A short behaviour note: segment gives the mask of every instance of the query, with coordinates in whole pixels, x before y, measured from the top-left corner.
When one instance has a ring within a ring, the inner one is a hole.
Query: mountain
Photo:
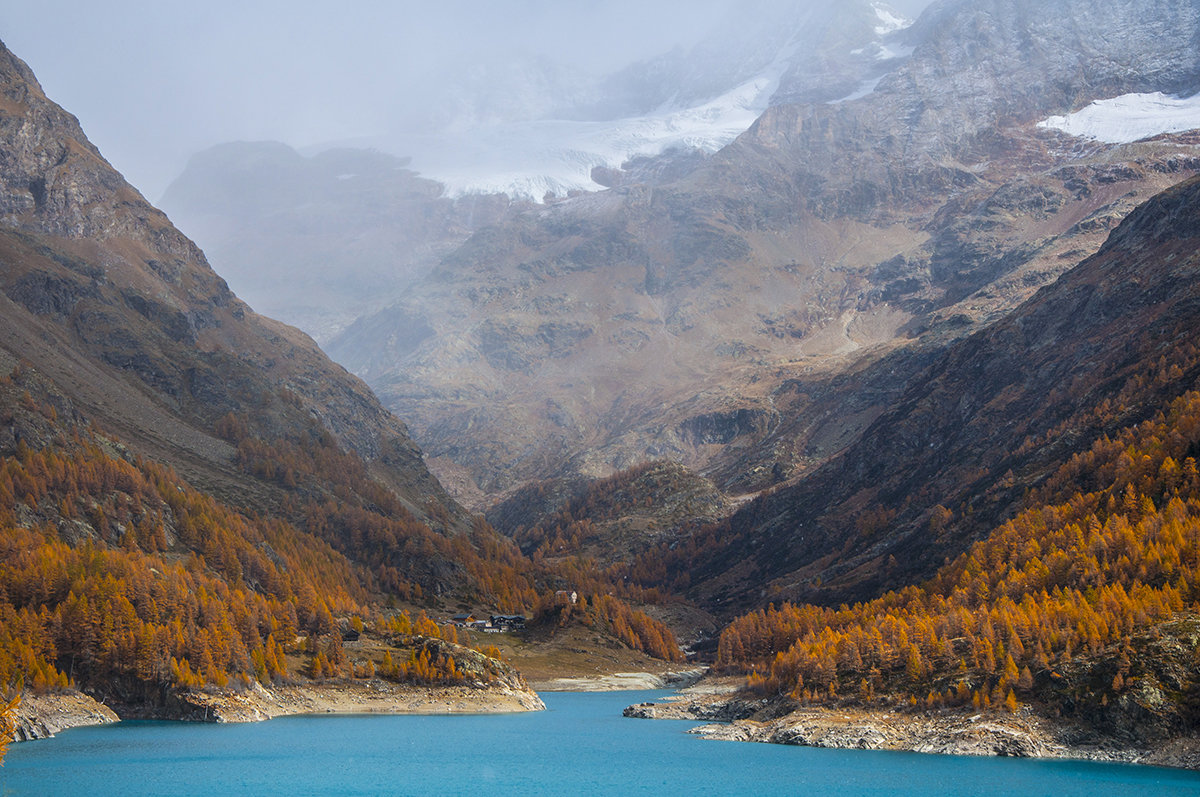
[[[210,268],[201,251],[107,164],[71,116],[47,98],[27,66],[0,45],[0,519],[0,681],[6,691],[56,692],[76,685],[128,716],[259,718],[301,707],[262,688],[315,688],[331,677],[347,688],[395,694],[399,685],[472,686],[510,708],[537,708],[541,703],[495,649],[471,650],[453,627],[442,627],[424,614],[471,606],[555,616],[551,630],[573,622],[620,641],[617,649],[681,657],[670,631],[622,601],[637,588],[534,564],[511,543],[447,496],[400,421],[386,410],[363,383],[327,358],[308,335],[251,311]],[[553,594],[568,577],[588,601],[573,614],[556,605]]]
[[[643,557],[708,606],[770,606],[735,619],[720,635],[716,664],[726,672],[748,672],[748,686],[767,702],[733,715],[775,721],[752,739],[796,742],[812,706],[892,711],[934,717],[944,751],[969,740],[997,751],[1045,739],[1077,753],[1090,749],[1194,768],[1197,730],[1195,652],[1200,524],[1200,352],[1196,345],[1200,178],[1192,178],[1146,201],[1117,227],[1098,251],[1003,319],[949,347],[847,451],[792,487],[780,488],[674,550],[661,546]],[[1039,718],[1007,743],[983,740],[957,723],[987,711]],[[873,747],[886,741],[856,728],[846,737]]]
[[[404,297],[409,287],[472,233],[546,198],[633,182],[658,181],[687,170],[744,132],[779,93],[852,92],[859,83],[881,73],[903,49],[893,42],[904,23],[879,3],[858,2],[809,11],[766,0],[730,13],[705,40],[601,77],[589,76],[537,57],[484,66],[467,64],[439,81],[446,86],[404,136],[356,141],[306,157],[275,141],[225,144],[195,155],[159,204],[200,245],[241,297],[261,312],[299,326],[324,344],[356,319],[378,311]],[[837,69],[841,83],[827,79],[831,69]]]
[[[823,596],[822,601],[869,596],[891,586],[917,582],[1023,507],[1028,491],[1040,489],[1056,470],[1106,436],[1154,416],[1195,385],[1199,374],[1191,338],[1196,328],[1193,249],[1200,219],[1200,180],[1191,179],[1150,200],[1127,218],[1097,252],[1001,320],[951,346],[909,382],[908,388],[845,451],[794,485],[778,488],[742,509],[711,534],[718,547],[704,567],[691,560],[685,567],[702,604],[754,604],[764,592],[787,598]]]
[[[3,254],[3,348],[8,365],[29,361],[95,422],[156,458],[180,463],[183,474],[223,498],[243,495],[245,480],[230,467],[233,449],[213,431],[223,415],[252,413],[252,432],[270,439],[306,432],[316,419],[344,449],[378,465],[378,471],[419,514],[430,500],[461,516],[424,465],[403,424],[382,407],[362,382],[328,360],[308,336],[251,311],[208,266],[203,254],[115,172],[87,140],[75,119],[47,100],[27,67],[6,51],[2,76],[6,106],[0,129],[5,144],[0,169],[4,224],[0,237]]]
[[[907,55],[881,62],[884,74],[862,73],[868,84],[843,97],[773,105],[734,143],[667,180],[630,184],[537,207],[473,234],[393,307],[359,321],[327,346],[333,356],[366,379],[386,403],[409,420],[433,467],[463,499],[479,502],[527,481],[569,472],[600,477],[650,459],[671,458],[719,479],[718,487],[733,494],[754,492],[806,473],[856,438],[942,346],[1001,316],[1100,246],[1109,230],[1139,202],[1197,170],[1191,133],[1178,133],[1118,145],[1075,138],[1038,124],[1115,94],[1184,91],[1197,77],[1194,6],[1064,1],[1045,8],[1014,2],[935,4],[911,27],[890,34]],[[871,370],[882,355],[905,346],[912,369]],[[866,380],[868,391],[841,391]]]
[[[512,55],[502,63],[468,63],[437,78],[444,87],[406,130],[346,143],[411,156],[415,170],[446,185],[449,195],[501,193],[538,201],[609,183],[598,174],[622,170],[627,162],[639,158],[676,157],[681,153],[715,151],[744,131],[767,106],[785,96],[820,96],[822,100],[846,96],[886,71],[887,64],[907,51],[896,43],[896,32],[908,24],[884,3],[862,0],[826,6],[759,0],[730,8],[701,40],[603,75],[590,75],[541,58]]]

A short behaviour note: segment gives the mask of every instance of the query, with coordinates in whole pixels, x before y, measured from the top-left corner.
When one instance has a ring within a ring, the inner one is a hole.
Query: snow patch
[[[874,56],[875,60],[880,61],[885,61],[910,57],[915,52],[915,47],[909,46],[905,46],[881,44]]]
[[[833,105],[856,100],[867,96],[874,92],[878,85],[886,75],[881,75],[874,78],[862,81],[857,89],[847,96],[837,99],[829,101],[825,104]]]
[[[863,55],[870,51],[870,57],[875,61],[879,62],[908,57],[915,51],[915,47],[876,42],[867,47],[858,48],[848,52],[852,55]]]
[[[1062,116],[1052,116],[1038,123],[1039,128],[1058,130],[1073,136],[1115,144],[1132,142],[1163,134],[1180,132],[1200,128],[1200,93],[1184,99],[1157,92],[1152,93],[1128,94],[1109,99],[1096,101],[1076,112]]]
[[[883,36],[904,29],[912,25],[912,21],[899,16],[891,9],[880,3],[876,3],[871,6],[880,24],[874,28],[876,35]]]

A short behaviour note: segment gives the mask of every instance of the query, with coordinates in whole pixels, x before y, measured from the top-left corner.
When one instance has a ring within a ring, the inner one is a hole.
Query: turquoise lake
[[[135,722],[71,730],[54,739],[13,745],[0,774],[0,795],[208,795],[570,795],[574,794],[927,795],[1200,795],[1200,773],[1123,765],[830,750],[701,740],[684,732],[696,723],[626,719],[621,716],[623,706],[668,694],[663,692],[544,693],[547,712],[493,716],[304,716],[240,725]]]

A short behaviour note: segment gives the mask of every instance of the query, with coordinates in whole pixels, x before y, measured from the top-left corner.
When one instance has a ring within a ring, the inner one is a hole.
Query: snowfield
[[[592,168],[599,166],[618,168],[633,157],[658,155],[674,148],[715,152],[749,128],[765,109],[783,71],[781,66],[703,105],[682,109],[665,109],[647,116],[593,122],[546,120],[493,125],[484,129],[475,128],[460,136],[452,134],[394,143],[379,142],[379,148],[412,155],[412,166],[424,176],[445,184],[448,196],[482,193],[500,193],[540,200],[548,193],[561,196],[572,190],[596,191],[604,188],[591,179]]]
[[[1167,133],[1175,133],[1200,128],[1200,93],[1187,98],[1172,97],[1159,92],[1154,93],[1130,94],[1094,102],[1080,110],[1066,116],[1053,116],[1038,123],[1038,127],[1062,131],[1070,135],[1115,144],[1132,142]]]

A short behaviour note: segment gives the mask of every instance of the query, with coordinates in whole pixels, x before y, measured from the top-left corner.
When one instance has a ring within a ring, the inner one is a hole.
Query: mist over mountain
[[[208,257],[217,262],[237,293],[261,312],[299,326],[323,343],[358,318],[394,302],[476,229],[517,211],[523,205],[503,195],[471,195],[452,200],[444,195],[444,187],[411,171],[408,161],[375,150],[331,149],[308,158],[278,142],[244,142],[218,146],[194,156],[188,170],[169,186],[161,204],[197,239],[204,242]],[[419,324],[411,334],[421,334]]]
[[[639,61],[607,75],[589,75],[544,59],[515,60],[499,69],[475,70],[447,81],[454,88],[433,102],[431,113],[438,121],[411,135],[402,133],[350,142],[412,157],[415,170],[446,185],[450,194],[499,193],[538,200],[576,190],[597,190],[593,169],[617,170],[630,159],[677,151],[713,152],[731,141],[774,101],[818,95],[827,100],[851,94],[909,52],[896,36],[909,23],[887,4],[862,0],[829,6],[762,0],[727,10],[698,43]]]
[[[273,4],[249,4],[219,0],[199,6],[162,6],[149,13],[141,0],[115,0],[102,8],[64,0],[8,5],[0,9],[0,25],[10,46],[25,56],[51,94],[72,109],[115,167],[147,196],[156,200],[195,152],[229,141],[277,140],[309,153],[355,139],[435,132],[453,118],[479,118],[483,109],[512,121],[546,109],[547,90],[560,99],[633,62],[694,45],[737,5],[729,0],[696,0],[683,9],[673,0],[615,0],[600,5],[549,4],[536,0],[484,5],[466,0],[430,4],[365,1],[336,8],[305,2],[290,4],[285,13]],[[894,4],[911,17],[926,0],[901,0]],[[550,63],[559,78],[539,73]],[[796,0],[780,0],[778,6],[796,6]],[[563,79],[584,78],[571,88]]]
[[[349,328],[328,348],[410,421],[441,475],[469,491],[496,492],[566,470],[599,476],[650,458],[668,457],[722,476],[725,489],[747,493],[802,474],[854,438],[912,374],[890,371],[863,394],[829,387],[898,345],[912,348],[911,364],[983,323],[996,319],[1099,246],[1108,230],[1144,197],[1192,173],[1198,165],[1187,133],[1112,146],[1063,135],[1038,124],[1106,97],[1133,92],[1181,92],[1197,78],[1196,9],[1189,5],[1147,9],[1144,3],[1062,2],[1043,14],[1020,2],[938,4],[898,35],[912,54],[887,62],[856,98],[773,105],[735,142],[673,176],[646,180],[528,210],[473,235],[396,306]],[[400,332],[415,321],[435,331],[418,341]]]
[[[908,21],[878,1],[825,6],[765,0],[726,11],[701,41],[599,76],[545,57],[515,55],[498,64],[467,60],[449,65],[418,120],[389,135],[347,140],[336,150],[305,150],[310,159],[283,156],[283,146],[244,142],[199,153],[165,192],[162,203],[173,219],[199,241],[241,295],[258,308],[305,329],[324,343],[354,320],[395,300],[470,233],[533,201],[630,182],[660,181],[685,172],[749,128],[774,97],[817,94],[828,100],[854,93],[891,69],[910,51],[899,40]]]

